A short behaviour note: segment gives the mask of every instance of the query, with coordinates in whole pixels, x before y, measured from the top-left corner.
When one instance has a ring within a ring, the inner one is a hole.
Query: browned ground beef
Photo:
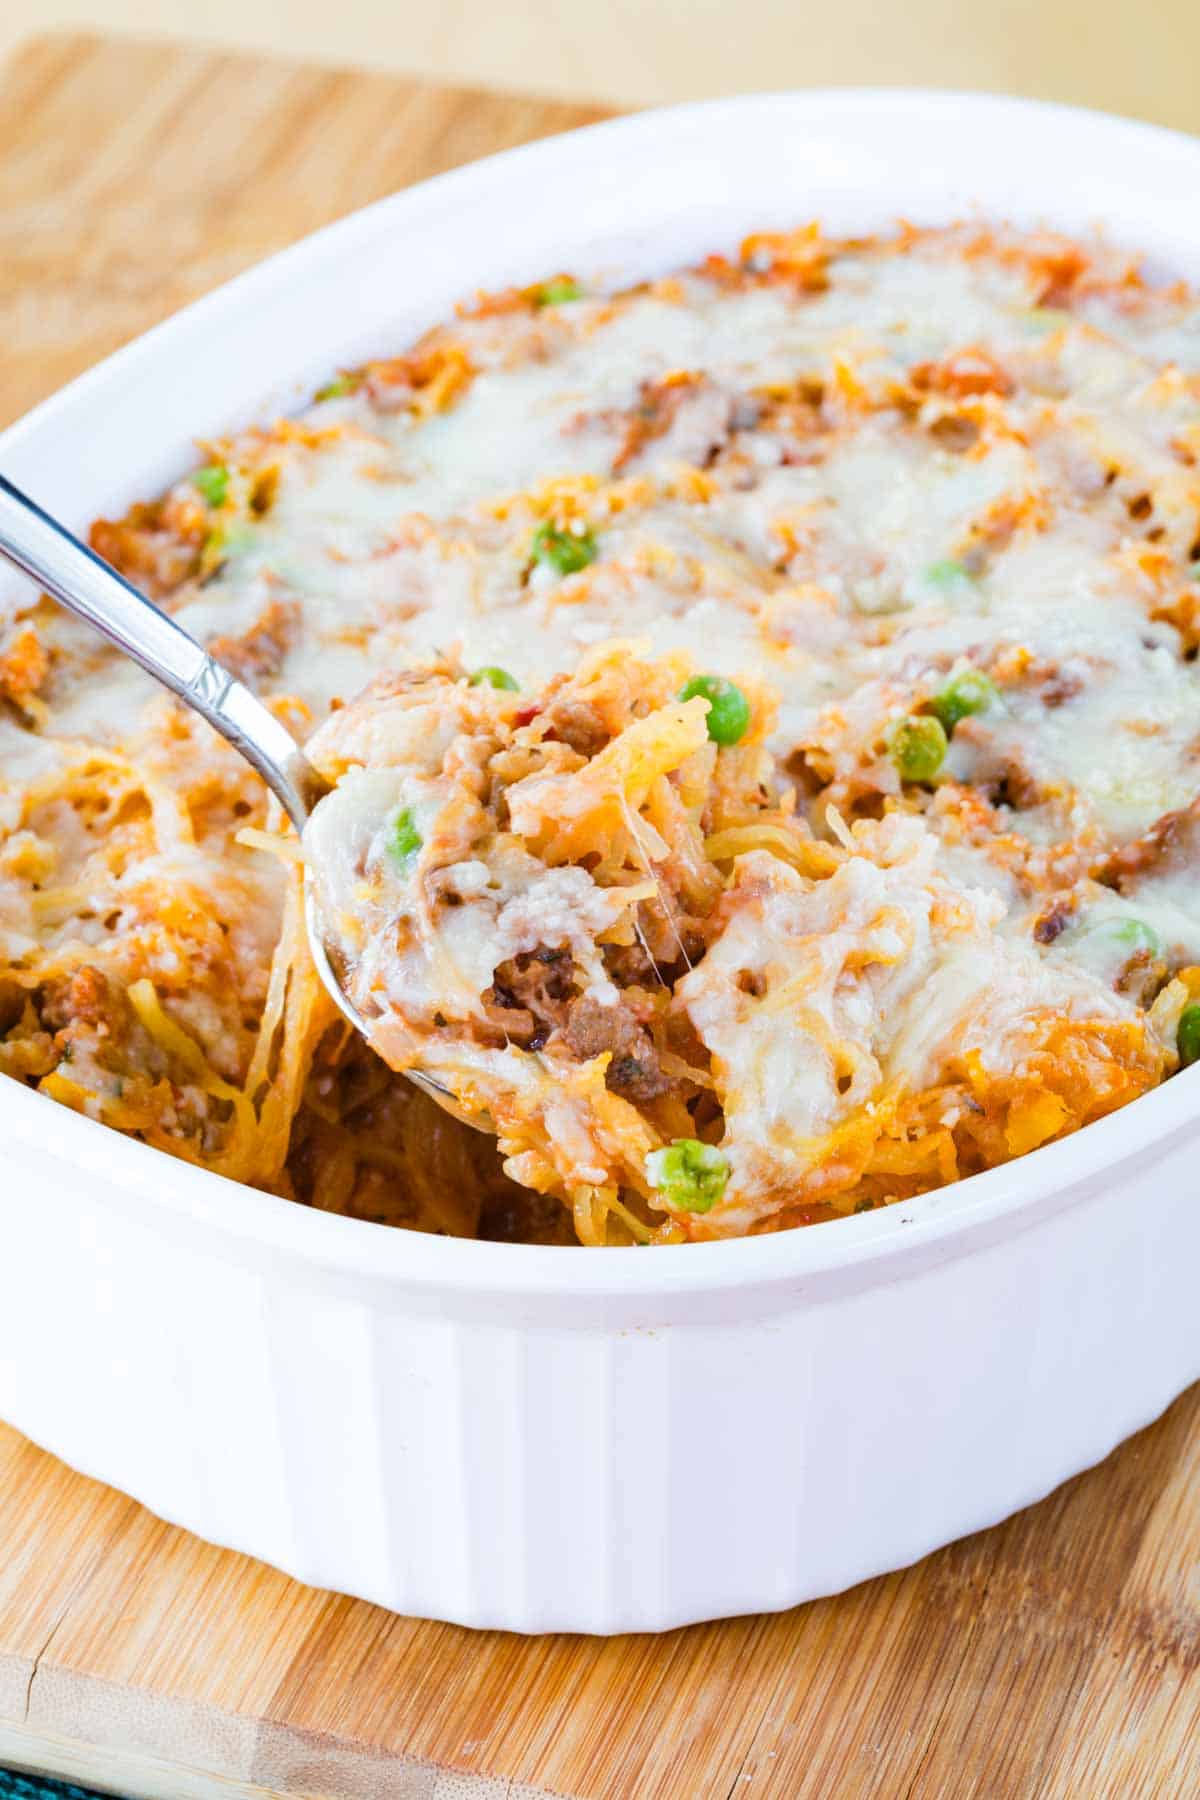
[[[619,1001],[608,1006],[585,994],[572,1003],[563,1036],[573,1053],[583,1061],[610,1051],[613,1057],[606,1074],[606,1084],[615,1092],[636,1103],[646,1103],[667,1092],[671,1084],[663,1072],[651,1037],[625,1004]]]
[[[1163,814],[1147,832],[1114,851],[1097,872],[1098,879],[1122,891],[1138,878],[1160,867],[1167,868],[1173,864],[1194,866],[1200,822],[1200,801],[1194,801],[1187,807]]]
[[[300,628],[300,607],[298,602],[272,600],[252,626],[240,636],[220,636],[209,644],[210,653],[242,682],[253,688],[279,675],[286,653],[298,636]]]

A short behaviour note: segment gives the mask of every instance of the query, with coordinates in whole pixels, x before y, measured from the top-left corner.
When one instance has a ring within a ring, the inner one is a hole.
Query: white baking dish
[[[1152,1417],[1200,1372],[1198,1070],[1031,1158],[884,1212],[766,1238],[655,1250],[583,1251],[436,1240],[309,1211],[168,1159],[5,1081],[0,1086],[6,1170],[0,1190],[0,1414],[80,1468],[127,1490],[164,1516],[298,1575],[412,1613],[520,1630],[661,1628],[708,1616],[786,1606],[904,1563],[1041,1495]],[[310,239],[157,329],[76,383],[0,439],[0,467],[76,523],[153,491],[187,465],[189,439],[291,402],[332,366],[399,347],[464,293],[565,268],[626,281],[762,228],[820,216],[838,229],[946,219],[969,209],[1083,231],[1098,222],[1166,267],[1200,278],[1200,144],[1162,131],[1056,108],[986,98],[894,93],[835,93],[735,100],[631,118],[505,155],[397,196]]]

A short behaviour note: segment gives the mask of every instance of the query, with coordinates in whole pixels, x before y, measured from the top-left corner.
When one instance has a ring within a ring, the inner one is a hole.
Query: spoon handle
[[[0,554],[78,617],[93,626],[151,675],[198,712],[252,764],[278,797],[299,831],[327,785],[273,714],[169,616],[140,593],[112,567],[0,474]]]
[[[301,832],[312,808],[329,787],[272,713],[170,617],[139,592],[102,559],[0,474],[0,555],[76,615],[95,628],[151,675],[204,717],[261,774]],[[311,891],[305,901],[310,951],[320,978],[346,1018],[360,1031],[365,1027],[333,971],[315,921]],[[454,1098],[439,1082],[413,1069],[408,1078],[460,1117]]]

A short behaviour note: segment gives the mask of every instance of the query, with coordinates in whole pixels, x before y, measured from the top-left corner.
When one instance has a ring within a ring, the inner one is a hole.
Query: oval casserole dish
[[[0,1415],[81,1470],[126,1490],[164,1517],[298,1576],[412,1614],[511,1630],[653,1631],[712,1616],[785,1607],[901,1565],[1038,1497],[1153,1417],[1200,1372],[1200,1212],[1193,1187],[1200,1074],[1188,1073],[1070,1138],[954,1186],[859,1217],[763,1237],[652,1250],[578,1250],[440,1239],[307,1210],[158,1154],[5,1081],[0,1102],[10,1173],[0,1193]],[[474,288],[527,282],[556,267],[623,283],[672,268],[743,235],[816,217],[839,233],[972,213],[1083,233],[1097,225],[1165,271],[1200,280],[1200,143],[1143,126],[1029,102],[921,93],[832,92],[715,102],[630,118],[515,151],[402,193],[319,233],[172,319],[79,380],[0,438],[0,468],[79,528],[178,477],[194,439],[296,404],[327,370],[408,340]]]

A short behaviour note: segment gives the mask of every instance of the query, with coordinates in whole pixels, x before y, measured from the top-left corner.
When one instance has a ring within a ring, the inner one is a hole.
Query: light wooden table
[[[469,82],[644,107],[719,93],[813,86],[910,85],[1013,92],[1120,112],[1188,130],[1200,130],[1200,7],[1195,0],[891,0],[613,0],[390,0],[202,0],[4,0],[0,7],[0,55],[33,31],[56,28],[175,34],[261,54],[316,58],[420,75],[442,82]]]
[[[1194,1391],[1101,1466],[1003,1526],[957,1544],[912,1569],[775,1618],[750,1618],[648,1638],[527,1640],[422,1623],[298,1585],[257,1563],[204,1545],[0,1427],[0,1759],[61,1772],[155,1800],[270,1793],[372,1800],[518,1800],[553,1793],[584,1800],[776,1796],[783,1799],[1191,1800],[1200,1790],[1200,1391]],[[0,415],[9,418],[126,338],[254,259],[351,207],[463,159],[583,120],[578,108],[154,47],[60,38],[25,49],[0,83]],[[70,1332],[71,1320],[47,1317],[46,1331]]]

